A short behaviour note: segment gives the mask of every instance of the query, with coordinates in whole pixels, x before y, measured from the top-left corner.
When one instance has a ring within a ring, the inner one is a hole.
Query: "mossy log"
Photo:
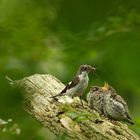
[[[24,79],[14,81],[8,78],[10,84],[15,87],[19,87],[24,93],[24,106],[26,111],[38,121],[52,132],[57,136],[64,134],[65,134],[68,140],[74,140],[72,139],[81,140],[140,140],[139,136],[134,133],[126,124],[116,121],[112,122],[102,116],[101,116],[94,110],[92,110],[88,107],[86,102],[84,102],[84,109],[81,105],[80,101],[78,97],[73,99],[71,99],[71,103],[66,101],[66,97],[61,98],[60,100],[56,100],[49,97],[57,94],[63,89],[65,85],[55,77],[51,75],[47,74],[36,74],[31,76],[23,78]]]

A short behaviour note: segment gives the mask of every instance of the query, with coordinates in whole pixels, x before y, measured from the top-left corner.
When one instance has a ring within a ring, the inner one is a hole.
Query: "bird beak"
[[[91,67],[91,71],[95,72],[97,70],[93,67]]]
[[[103,87],[101,87],[103,91],[107,91],[109,87],[108,83],[106,82],[105,82]]]

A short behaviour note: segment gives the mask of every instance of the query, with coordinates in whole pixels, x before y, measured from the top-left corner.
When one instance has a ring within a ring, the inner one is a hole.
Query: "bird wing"
[[[76,85],[77,85],[80,80],[78,76],[76,76],[72,81],[68,83],[64,89],[60,92],[60,94],[61,96],[64,92],[65,94],[67,90],[74,87]]]
[[[72,81],[68,83],[62,91],[58,94],[50,97],[51,98],[56,98],[54,97],[62,96],[64,92],[65,94],[67,90],[73,87],[78,84],[78,83],[80,80],[78,76],[76,76]]]
[[[118,100],[124,105],[126,117],[127,121],[131,123],[132,124],[134,124],[129,113],[128,105],[127,104],[121,96],[117,95],[118,97],[118,99],[116,100]]]
[[[119,95],[117,95],[115,99],[117,99],[115,100],[123,104],[124,107],[127,113],[129,112],[128,109],[127,103],[125,102],[123,98]]]
[[[116,93],[115,89],[114,89],[110,86],[111,89],[113,89],[113,92],[111,93],[111,97],[117,101],[123,104],[124,107],[127,113],[128,111],[129,113],[128,108],[127,104],[121,96]]]
[[[118,97],[118,100],[115,100],[122,103],[124,108],[123,108],[120,106],[116,104],[114,107],[114,109],[120,113],[121,115],[122,113],[122,117],[123,116],[125,121],[129,122],[130,124],[134,124],[129,113],[127,104],[126,103],[121,96],[117,95],[121,98],[120,99]],[[121,99],[121,102],[120,100]]]

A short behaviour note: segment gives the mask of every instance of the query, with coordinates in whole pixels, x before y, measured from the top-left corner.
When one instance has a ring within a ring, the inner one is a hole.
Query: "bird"
[[[75,76],[72,81],[70,81],[60,93],[56,95],[49,97],[51,98],[55,98],[57,97],[66,95],[72,97],[72,98],[75,97],[80,97],[80,99],[83,106],[83,104],[81,98],[81,97],[83,93],[86,89],[88,85],[89,79],[88,75],[89,73],[89,72],[93,71],[94,73],[95,69],[95,68],[89,65],[85,64],[83,65],[81,65],[78,70]]]
[[[125,121],[133,125],[135,123],[132,120],[130,115],[129,112],[128,106],[124,99],[119,95],[117,93],[114,88],[107,83],[105,82],[104,86],[102,87],[101,88],[103,92],[102,93],[104,94],[103,105],[104,103],[103,107],[103,111],[104,115],[111,119],[121,121]]]
[[[103,104],[104,100],[103,102],[104,98],[103,89],[99,86],[92,86],[90,89],[90,90],[87,94],[86,98],[88,105],[91,109],[96,109],[94,110],[98,111],[99,114],[103,114]]]

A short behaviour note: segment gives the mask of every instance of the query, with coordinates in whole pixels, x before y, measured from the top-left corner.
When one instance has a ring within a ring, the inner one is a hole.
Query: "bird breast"
[[[80,79],[79,86],[83,87],[87,87],[88,86],[88,82],[89,80],[88,76],[85,76],[85,77],[81,75],[80,74],[79,79]]]
[[[85,90],[87,88],[89,79],[88,76],[84,76],[86,77],[80,75],[79,78],[80,79],[78,84],[73,88],[69,90],[70,94],[72,94],[73,98],[75,96],[81,96],[82,94]]]
[[[79,80],[80,79],[78,86],[77,84],[77,90],[82,94],[86,88],[87,88],[89,79],[88,76],[84,77],[83,76],[79,76]]]

